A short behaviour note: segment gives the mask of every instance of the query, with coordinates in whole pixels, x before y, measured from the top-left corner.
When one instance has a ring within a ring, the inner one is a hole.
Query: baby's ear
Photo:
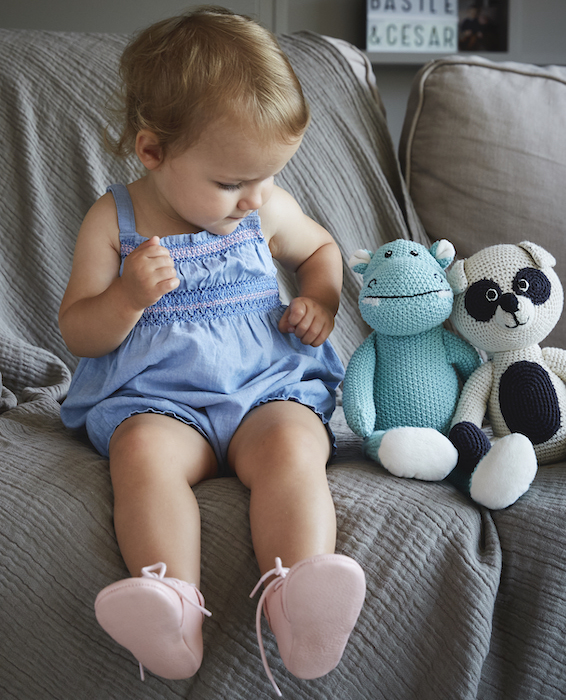
[[[354,252],[348,262],[348,266],[354,271],[360,274],[362,274],[366,271],[367,267],[373,256],[373,255],[370,251],[363,249],[359,249]]]
[[[135,152],[143,166],[148,170],[153,170],[163,163],[163,148],[157,135],[148,129],[143,129],[136,135],[135,148]]]
[[[455,255],[455,249],[452,243],[445,239],[441,239],[432,245],[429,251],[443,269],[446,269],[454,259]]]

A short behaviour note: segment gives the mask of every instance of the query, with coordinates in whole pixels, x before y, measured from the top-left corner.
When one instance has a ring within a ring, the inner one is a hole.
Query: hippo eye
[[[487,279],[483,279],[471,285],[465,295],[465,307],[468,313],[477,321],[486,322],[490,320],[494,315],[498,307],[498,303],[502,292],[499,286],[496,282]]]
[[[539,270],[531,268],[524,268],[517,273],[513,282],[513,290],[516,294],[525,296],[531,300],[533,304],[540,305],[547,301],[551,293],[551,284],[549,280],[543,272]]]
[[[385,252],[384,257],[386,258],[390,258],[392,255],[392,251],[389,250]]]
[[[415,257],[419,255],[418,251],[412,250],[410,252],[411,255],[415,256]]]

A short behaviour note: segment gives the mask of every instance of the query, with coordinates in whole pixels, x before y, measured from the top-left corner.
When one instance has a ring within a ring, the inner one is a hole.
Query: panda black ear
[[[538,245],[529,241],[523,241],[517,246],[528,252],[537,266],[542,269],[556,266],[556,260],[552,254],[545,249]]]

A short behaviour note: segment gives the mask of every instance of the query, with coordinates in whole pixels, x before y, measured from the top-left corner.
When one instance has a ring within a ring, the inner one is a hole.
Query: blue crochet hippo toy
[[[353,431],[364,438],[364,454],[379,463],[396,476],[432,480],[443,480],[457,464],[458,452],[447,436],[463,383],[480,364],[478,353],[472,346],[442,326],[451,313],[454,298],[445,271],[455,257],[454,247],[446,240],[437,241],[430,249],[409,240],[396,240],[381,247],[373,254],[365,250],[356,251],[349,263],[353,270],[363,275],[363,285],[359,297],[359,307],[363,318],[374,330],[354,353],[348,365],[343,386],[343,403],[346,420]]]

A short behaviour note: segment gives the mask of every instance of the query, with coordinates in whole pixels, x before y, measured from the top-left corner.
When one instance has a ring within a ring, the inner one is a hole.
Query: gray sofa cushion
[[[566,255],[563,243],[566,213],[564,187],[566,177],[566,68],[556,67],[541,68],[524,64],[491,62],[481,58],[454,57],[433,62],[421,70],[414,80],[400,144],[401,163],[414,204],[428,234],[433,239],[446,238],[453,242],[460,257],[466,257],[483,247],[497,243],[533,240],[549,250],[558,260],[556,271],[564,283],[566,279]],[[566,326],[560,323],[544,344],[566,347]]]

